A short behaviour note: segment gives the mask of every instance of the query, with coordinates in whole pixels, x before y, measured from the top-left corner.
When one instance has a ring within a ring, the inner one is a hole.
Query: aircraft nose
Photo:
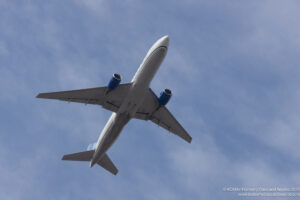
[[[169,45],[169,36],[167,35],[161,38],[161,46],[163,46],[168,47]]]

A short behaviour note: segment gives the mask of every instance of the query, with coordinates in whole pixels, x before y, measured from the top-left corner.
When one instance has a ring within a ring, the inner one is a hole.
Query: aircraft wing
[[[74,102],[88,104],[95,104],[103,106],[104,108],[114,112],[117,112],[123,100],[126,96],[128,93],[129,88],[130,90],[131,83],[127,83],[125,84],[121,84],[115,89],[107,93],[108,90],[107,87],[100,87],[84,89],[76,90],[65,91],[45,93],[41,93],[37,95],[37,98],[53,99],[71,102]]]
[[[134,117],[138,119],[147,120],[151,120],[151,121],[176,135],[177,135],[186,141],[190,143],[192,139],[192,138],[176,119],[171,113],[165,106],[160,106],[157,98],[153,91],[149,89],[144,100],[144,101]]]

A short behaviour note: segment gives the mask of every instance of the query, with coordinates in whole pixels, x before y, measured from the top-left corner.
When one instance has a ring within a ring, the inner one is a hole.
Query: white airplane
[[[90,168],[96,163],[113,174],[117,174],[118,170],[110,159],[106,153],[107,151],[119,136],[124,126],[133,118],[144,120],[150,120],[158,125],[175,134],[190,143],[192,139],[191,137],[165,106],[171,97],[171,90],[165,89],[158,98],[149,87],[150,83],[163,60],[167,52],[169,43],[169,37],[165,36],[161,38],[151,47],[130,83],[120,84],[121,78],[120,74],[114,74],[110,81],[106,87],[100,87],[76,90],[45,93],[38,94],[36,98],[54,99],[71,102],[100,105],[104,108],[113,112],[101,133],[97,142],[88,146],[87,151],[64,155],[62,160],[81,161],[90,161]]]

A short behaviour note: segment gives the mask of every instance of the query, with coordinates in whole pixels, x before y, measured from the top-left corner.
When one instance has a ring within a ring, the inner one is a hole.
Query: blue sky
[[[40,1],[29,0],[20,1],[0,0],[0,122],[0,199],[221,199],[237,198],[235,194],[222,192],[222,187],[300,187],[300,132],[300,89],[300,56],[299,1],[256,0],[252,1],[139,1],[135,0],[115,1],[96,0]],[[76,89],[106,85],[113,73],[121,73],[124,83],[130,81],[146,53],[153,43],[163,35],[170,35],[169,51],[151,86],[157,94],[166,87],[172,89],[173,97],[167,106],[192,136],[194,140],[189,144],[149,122],[133,120],[126,126],[121,135],[108,153],[119,169],[119,174],[115,177],[99,167],[88,168],[89,163],[61,162],[62,155],[86,149],[87,145],[96,141],[111,113],[97,106],[43,100],[34,98],[40,92]]]

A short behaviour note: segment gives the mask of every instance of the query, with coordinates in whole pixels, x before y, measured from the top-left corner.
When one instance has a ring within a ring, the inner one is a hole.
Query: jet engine
[[[121,76],[119,74],[115,73],[109,82],[108,86],[106,87],[110,90],[113,90],[117,88],[119,85],[121,81]]]
[[[170,99],[172,95],[172,93],[170,89],[165,89],[164,91],[160,93],[160,97],[158,98],[159,104],[164,106],[165,105],[167,104]]]

